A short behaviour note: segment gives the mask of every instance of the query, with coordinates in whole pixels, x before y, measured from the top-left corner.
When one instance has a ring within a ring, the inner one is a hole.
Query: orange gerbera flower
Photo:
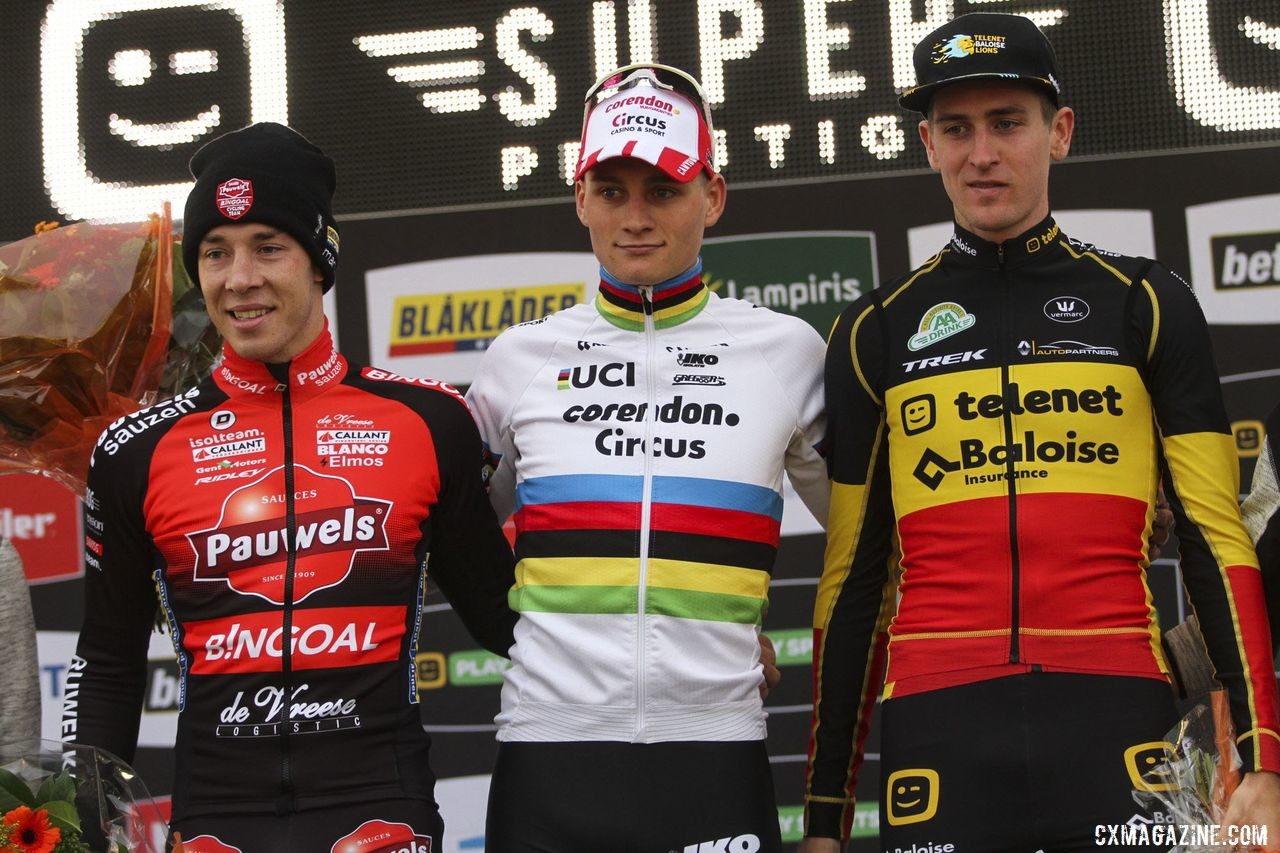
[[[15,850],[25,853],[51,853],[61,839],[60,829],[49,825],[47,811],[43,809],[32,810],[24,804],[4,815],[3,822],[12,829],[11,844]]]

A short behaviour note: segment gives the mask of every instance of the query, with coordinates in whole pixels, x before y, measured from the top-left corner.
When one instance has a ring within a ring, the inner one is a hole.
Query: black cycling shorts
[[[1022,853],[1118,849],[1097,844],[1113,838],[1108,827],[1145,822],[1150,826],[1171,820],[1166,813],[1146,813],[1132,798],[1136,781],[1162,753],[1160,744],[1177,719],[1171,686],[1149,678],[1033,672],[886,700],[882,706],[880,837],[884,853],[971,851]],[[1164,848],[1145,846],[1147,853]]]
[[[558,743],[503,742],[500,746],[490,788],[485,847],[487,853],[681,853],[714,850],[729,853],[781,853],[781,840],[772,776],[764,741],[742,742],[680,742],[636,744],[614,742]]]
[[[286,815],[211,815],[175,821],[171,829],[182,834],[186,853],[354,853],[438,853],[442,850],[443,824],[435,804],[413,800],[394,800],[298,812]]]

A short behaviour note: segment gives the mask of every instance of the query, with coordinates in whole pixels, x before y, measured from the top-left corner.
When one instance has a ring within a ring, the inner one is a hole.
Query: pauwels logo
[[[911,337],[908,342],[908,348],[912,351],[918,351],[935,343],[972,327],[976,321],[975,315],[969,314],[960,304],[947,302],[937,304],[926,311],[922,317],[919,326],[919,333]]]
[[[332,847],[330,853],[431,853],[433,848],[431,836],[417,835],[412,827],[403,823],[378,820],[370,820],[360,825],[356,830],[340,839]]]
[[[215,203],[219,211],[229,219],[238,220],[252,207],[254,200],[253,186],[250,180],[239,178],[232,178],[218,185],[216,191]]]
[[[262,478],[227,495],[219,520],[213,527],[186,535],[195,553],[194,580],[201,582],[223,582],[241,594],[257,596],[278,605],[284,604],[285,574],[290,546],[297,549],[293,585],[293,603],[301,602],[315,591],[341,583],[349,574],[356,552],[388,549],[385,522],[392,506],[391,502],[356,496],[350,483],[343,478],[321,475],[302,465],[294,468],[295,537],[286,526],[287,497],[283,465],[266,473]]]

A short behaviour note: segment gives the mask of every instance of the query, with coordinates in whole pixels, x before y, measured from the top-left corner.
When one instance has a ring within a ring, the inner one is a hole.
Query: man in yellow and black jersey
[[[852,821],[854,785],[869,717],[883,682],[880,830],[882,850],[1025,851],[1091,849],[1105,826],[1173,821],[1171,815],[1142,812],[1131,799],[1177,714],[1146,571],[1160,479],[1177,515],[1183,576],[1217,673],[1228,693],[1246,777],[1231,801],[1225,824],[1267,825],[1275,844],[1280,838],[1280,714],[1258,564],[1237,507],[1239,471],[1203,316],[1188,285],[1158,263],[1103,251],[1066,237],[1049,212],[1049,164],[1067,156],[1075,114],[1061,103],[1053,48],[1030,20],[1014,15],[969,13],[924,37],[914,56],[919,85],[901,95],[902,106],[923,113],[919,134],[955,208],[951,242],[920,268],[859,300],[842,314],[830,337],[827,359],[828,463],[833,489],[825,566],[815,610],[815,709],[807,793],[805,853],[839,849]]]

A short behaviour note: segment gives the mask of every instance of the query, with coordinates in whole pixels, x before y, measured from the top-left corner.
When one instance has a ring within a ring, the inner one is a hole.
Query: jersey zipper
[[[297,554],[294,445],[292,431],[292,407],[290,386],[287,377],[282,392],[282,424],[284,443],[284,473],[286,500],[287,560],[284,579],[281,672],[283,705],[281,712],[281,793],[277,806],[277,813],[293,812],[293,793],[290,734],[292,694],[292,627],[294,576]]]
[[[640,535],[639,569],[637,595],[637,622],[636,675],[637,705],[635,742],[645,743],[647,688],[646,672],[647,598],[647,579],[651,534],[651,512],[653,477],[653,427],[657,409],[654,365],[656,361],[656,329],[653,317],[652,293],[642,286],[639,290],[644,314],[646,398],[649,404],[649,416],[645,419],[644,440],[641,453],[643,460]]]
[[[1020,557],[1018,547],[1018,526],[1015,466],[1014,454],[1010,448],[1005,465],[1008,494],[1009,534],[1011,565],[1010,663],[1018,663],[1020,659]],[[1011,345],[1013,298],[1005,266],[1006,259],[1003,244],[996,250],[1003,291],[1001,341],[1002,345],[1001,362],[1001,372],[1002,422],[1006,447],[1011,448],[1014,441],[1012,408],[1014,401],[1010,400],[1010,382],[1009,369],[1012,358]]]

